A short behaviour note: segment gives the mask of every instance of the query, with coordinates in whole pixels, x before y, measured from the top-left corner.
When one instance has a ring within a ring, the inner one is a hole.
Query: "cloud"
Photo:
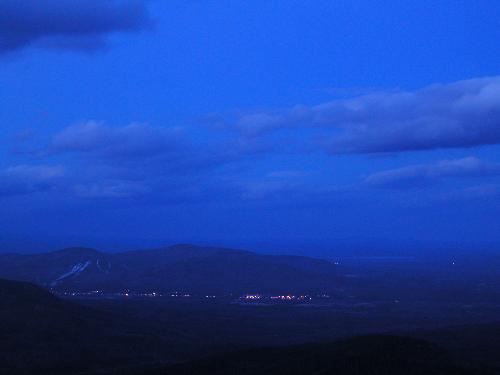
[[[275,170],[264,174],[245,178],[229,178],[225,180],[226,185],[231,187],[236,194],[243,199],[258,200],[271,198],[272,199],[282,199],[295,201],[302,200],[307,196],[313,196],[317,197],[324,194],[339,192],[340,190],[338,186],[332,186],[329,184],[318,185],[311,177],[315,174],[311,171],[307,170]]]
[[[57,185],[61,178],[63,178],[65,174],[65,169],[61,166],[52,166],[40,165],[36,166],[32,165],[16,165],[0,171],[0,196],[8,196],[25,194],[49,190]]]
[[[95,121],[90,121],[68,127],[53,137],[48,149],[48,153],[73,153],[92,154],[110,158],[124,159],[152,157],[177,152],[184,147],[180,130],[176,128],[167,128],[153,127],[147,124],[135,123],[120,127],[111,127]]]
[[[111,181],[109,182],[96,182],[84,184],[78,184],[72,188],[73,192],[77,197],[94,199],[99,198],[108,199],[127,198],[146,195],[151,193],[151,189],[146,185],[139,182],[121,181]]]
[[[277,175],[271,173],[263,178],[246,181],[239,181],[234,184],[240,195],[246,199],[260,199],[275,196],[287,196],[288,198],[293,194],[298,191],[305,193],[308,188],[300,178],[296,178],[296,176],[283,176],[279,174]]]
[[[378,172],[371,175],[365,178],[365,184],[375,187],[392,188],[408,188],[425,186],[433,184],[444,179],[454,178],[500,176],[500,163],[489,163],[474,157],[468,157],[466,158],[451,160],[445,160],[432,164],[426,164],[410,166]]]
[[[450,148],[466,148],[500,143],[500,77],[488,77],[455,82],[448,84],[437,84],[415,91],[384,91],[347,99],[336,100],[316,106],[300,106],[279,110],[238,115],[228,119],[217,119],[218,124],[224,123],[226,128],[237,130],[247,137],[266,137],[271,133],[286,129],[300,133],[303,142],[307,142],[335,154],[346,153],[365,153],[398,152]]]
[[[69,49],[89,52],[106,47],[106,36],[115,32],[135,32],[149,27],[151,23],[146,6],[148,2],[139,0],[87,0],[83,1],[65,0],[45,0],[41,1],[23,0],[1,0],[0,5],[0,55],[23,49],[34,45],[48,48]]]
[[[59,190],[74,197],[89,199],[139,199],[145,201],[156,198],[159,200],[172,199],[184,200],[204,196],[208,190],[226,189],[223,185],[218,185],[220,169],[229,164],[246,160],[255,161],[254,156],[267,151],[259,142],[245,142],[240,139],[222,139],[207,141],[203,138],[196,139],[188,136],[184,128],[176,127],[163,127],[140,123],[133,123],[123,126],[113,126],[94,121],[87,121],[69,126],[51,136],[46,140],[37,141],[34,150],[15,153],[36,160],[57,160],[68,166],[68,175],[59,184]]]
[[[482,184],[480,185],[474,186],[466,188],[459,192],[454,192],[454,196],[458,198],[473,198],[471,199],[478,198],[497,198],[500,194],[500,184]]]
[[[266,142],[238,139],[210,140],[210,137],[196,139],[189,136],[187,131],[180,127],[166,127],[152,126],[147,124],[135,123],[123,126],[110,126],[96,121],[89,121],[70,126],[51,137],[48,144],[32,154],[43,157],[57,155],[76,155],[91,164],[98,165],[107,169],[111,168],[116,172],[134,174],[135,178],[139,175],[161,175],[165,174],[178,175],[195,174],[224,165],[260,155],[269,152]]]

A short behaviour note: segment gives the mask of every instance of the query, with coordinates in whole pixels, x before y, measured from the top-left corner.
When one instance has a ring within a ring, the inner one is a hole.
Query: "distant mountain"
[[[210,247],[201,247],[190,245],[177,245],[161,249],[132,251],[112,254],[84,248],[72,248],[43,254],[0,254],[0,277],[16,280],[28,281],[57,290],[86,291],[92,290],[115,291],[129,290],[134,291],[184,292],[207,294],[254,293],[298,293],[321,292],[332,289],[336,285],[337,275],[335,267],[331,262],[306,257],[294,256],[263,255],[247,251]]]
[[[499,372],[482,366],[466,364],[455,360],[442,348],[423,340],[394,336],[372,335],[347,339],[331,343],[308,344],[295,346],[246,350],[182,364],[152,369],[143,368],[120,373],[126,375],[158,375],[162,374],[175,375],[302,375],[323,375],[327,374],[344,375],[493,375]]]
[[[165,336],[161,336],[144,324],[128,320],[123,317],[89,309],[58,298],[37,286],[27,283],[9,281],[0,279],[0,374],[65,374],[78,370],[114,367],[130,364],[158,362],[160,360],[167,361],[176,356],[175,343],[180,339],[171,333]]]
[[[110,263],[105,254],[93,249],[83,248],[70,248],[49,253],[31,254],[0,254],[0,277],[14,280],[27,281],[49,287],[55,287],[70,281],[77,282],[82,276],[96,278],[102,277],[109,271]]]

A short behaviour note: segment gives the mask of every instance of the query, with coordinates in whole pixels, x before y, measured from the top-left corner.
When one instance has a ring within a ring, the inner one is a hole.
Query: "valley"
[[[500,336],[500,299],[497,293],[500,280],[495,272],[496,260],[490,258],[487,266],[482,259],[475,259],[475,263],[458,260],[429,263],[422,261],[394,260],[379,262],[343,259],[332,261],[304,257],[272,256],[239,250],[199,247],[192,245],[176,245],[167,248],[119,253],[106,253],[88,249],[75,248],[36,254],[1,254],[0,277],[19,281],[4,281],[0,301],[2,344],[4,351],[4,373],[29,372],[32,366],[51,374],[97,373],[133,372],[135,367],[156,374],[154,369],[194,360],[262,347],[280,348],[311,343],[327,343],[359,336],[379,334],[416,338],[434,343],[460,358],[466,351],[472,362],[494,367],[500,365],[493,353],[500,345],[495,338]],[[185,371],[181,365],[175,371]]]

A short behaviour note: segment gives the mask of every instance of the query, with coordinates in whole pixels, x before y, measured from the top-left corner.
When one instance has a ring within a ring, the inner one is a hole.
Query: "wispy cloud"
[[[57,184],[65,175],[65,169],[61,166],[35,165],[15,165],[0,171],[0,196],[6,196],[26,194],[35,192],[46,191],[57,186]]]
[[[153,127],[147,124],[134,123],[120,127],[113,127],[94,121],[77,124],[66,128],[54,136],[48,148],[48,153],[69,153],[96,154],[104,157],[119,158],[151,157],[177,151],[183,147],[183,141],[181,133],[177,128],[167,128]]]
[[[462,178],[496,176],[500,175],[500,163],[489,163],[474,157],[468,157],[466,158],[440,161],[432,164],[425,164],[409,166],[378,172],[368,176],[364,179],[365,184],[375,187],[394,188],[410,188],[426,186],[433,184],[443,179],[456,178]]]
[[[151,193],[151,189],[148,185],[141,182],[125,181],[101,181],[97,182],[90,182],[77,184],[72,188],[72,192],[79,198],[96,199],[106,199],[129,198],[139,196],[143,196]]]

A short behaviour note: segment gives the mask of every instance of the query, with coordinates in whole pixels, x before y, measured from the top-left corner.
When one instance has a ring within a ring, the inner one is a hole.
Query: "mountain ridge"
[[[126,290],[201,293],[231,294],[236,293],[262,293],[321,292],[331,287],[337,276],[334,264],[325,260],[300,256],[259,254],[250,251],[224,248],[178,244],[167,247],[145,250],[135,250],[116,253],[108,253],[89,248],[73,247],[46,253],[28,254],[0,254],[0,277],[23,281],[29,281],[48,288],[63,291],[80,291],[101,290],[113,292]]]

